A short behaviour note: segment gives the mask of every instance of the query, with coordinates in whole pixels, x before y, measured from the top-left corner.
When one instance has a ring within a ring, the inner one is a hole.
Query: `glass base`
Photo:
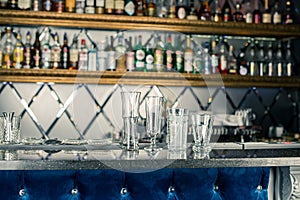
[[[207,159],[211,158],[209,156],[210,150],[211,152],[211,147],[209,146],[200,146],[194,145],[192,148],[194,155],[194,159]]]
[[[158,152],[162,150],[163,149],[159,147],[155,145],[156,146],[150,146],[152,145],[145,147],[144,150],[152,154],[156,154]]]

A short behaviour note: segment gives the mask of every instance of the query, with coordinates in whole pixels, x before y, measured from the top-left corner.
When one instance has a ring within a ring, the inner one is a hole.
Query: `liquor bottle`
[[[191,39],[189,35],[187,35],[186,40],[186,48],[184,50],[184,72],[189,73],[193,72],[193,58],[194,54],[192,49],[191,46]]]
[[[69,69],[72,70],[78,69],[78,55],[79,57],[78,43],[76,35],[74,35],[72,43],[70,47],[70,62]]]
[[[229,49],[228,58],[228,73],[231,74],[238,74],[237,64],[237,60],[235,56],[233,51],[234,51],[233,45],[230,45]]]
[[[138,71],[144,71],[145,67],[145,51],[144,47],[142,43],[142,37],[140,34],[138,37],[138,42],[136,46],[134,47],[135,55],[135,70]]]
[[[116,53],[113,43],[114,41],[112,35],[110,38],[110,44],[109,44],[108,39],[109,38],[106,38],[108,46],[107,46],[105,50],[106,50],[107,54],[107,66],[106,70],[113,71],[117,70],[116,69],[116,58],[115,60]]]
[[[154,54],[152,46],[149,42],[146,46],[145,57],[145,70],[148,71],[154,71]]]
[[[136,4],[135,6],[135,1],[133,0],[125,0],[125,4],[124,8],[125,14],[130,15],[128,16],[133,16],[135,13],[136,8],[135,10],[135,8]]]
[[[75,4],[76,0],[66,0],[65,3],[65,12],[75,12]]]
[[[62,44],[61,51],[61,65],[62,69],[68,69],[70,65],[70,49],[68,45],[68,40],[67,35],[68,34],[64,33],[63,46]]]
[[[190,3],[190,5],[188,11],[187,19],[190,20],[198,20],[197,12],[194,1],[195,0],[191,0]],[[175,8],[174,15],[176,12],[176,5]],[[176,15],[175,16],[176,18]]]
[[[92,14],[96,13],[95,12],[95,0],[85,0],[85,13]]]
[[[260,12],[258,0],[255,0],[253,15],[253,23],[258,24],[260,24],[262,21],[261,10]]]
[[[273,24],[281,24],[282,22],[282,15],[279,8],[279,3],[280,2],[276,1],[273,8],[272,16],[272,20]]]
[[[149,0],[147,3],[147,7],[146,5],[147,9],[147,16],[156,16],[156,5],[154,1],[155,0]]]
[[[54,38],[54,42],[51,48],[51,67],[52,69],[56,69],[61,68],[61,47],[59,41],[58,35],[59,34],[55,33]]]
[[[169,18],[176,18],[176,0],[170,0],[169,12],[168,17]],[[193,2],[193,0],[191,0],[191,5]]]
[[[193,60],[193,73],[196,74],[202,74],[204,71],[204,53],[202,48],[200,47],[198,48],[196,48],[195,54]],[[208,50],[208,48],[204,47],[204,51]]]
[[[88,51],[88,71],[94,71],[98,70],[98,65],[97,60],[98,62],[97,50],[96,46],[92,43],[90,49]]]
[[[65,4],[65,0],[52,0],[52,7],[51,11],[58,12],[58,13],[62,13],[64,10]]]
[[[95,3],[96,10],[94,11],[98,14],[103,14],[105,11],[105,0],[96,0]]]
[[[31,8],[31,0],[18,0],[18,4],[17,5],[18,9],[23,10],[30,10]]]
[[[222,20],[222,10],[219,4],[219,0],[214,0],[214,6],[212,12],[212,21],[217,22],[223,21]]]
[[[50,69],[51,67],[51,55],[50,38],[50,34],[51,33],[47,32],[46,31],[43,43],[41,46],[41,68],[46,69]]]
[[[157,17],[164,18],[168,17],[168,8],[166,4],[166,0],[160,0],[162,1],[158,1],[157,10]]]
[[[0,0],[0,9],[6,9],[8,6],[8,0]]]
[[[13,64],[14,68],[22,68],[24,59],[24,47],[22,43],[22,40],[20,32],[18,32],[16,38],[16,42],[13,52]]]
[[[264,11],[262,15],[262,23],[272,23],[272,19],[271,14],[268,3],[268,0],[265,0]]]
[[[199,48],[194,58],[194,62],[195,63],[195,61],[195,59],[197,64],[198,63],[198,67],[196,63],[194,66],[194,73],[202,73],[208,75],[206,74],[211,74],[212,72],[211,64],[211,60],[209,50],[209,42],[205,42],[204,45],[204,50],[202,50]],[[195,68],[197,68],[197,72],[195,69]],[[198,60],[200,61],[197,62],[197,60]]]
[[[237,60],[238,70],[240,75],[244,75],[243,76],[248,74],[247,62],[245,56],[247,50],[249,46],[249,42],[246,42],[242,48],[240,49]]]
[[[107,55],[105,49],[106,45],[107,46],[105,42],[107,41],[105,40],[101,41],[98,45],[99,49],[98,50],[98,69],[101,71],[105,71],[107,65],[106,62]]]
[[[155,45],[154,56],[154,67],[155,71],[161,72],[165,71],[164,60],[165,51],[163,42],[161,40],[160,36],[156,36],[155,41],[156,47]]]
[[[253,40],[250,46],[250,49],[248,57],[248,63],[249,75],[254,76],[258,75],[257,57],[257,52],[255,44],[256,43]]]
[[[275,53],[275,68],[276,72],[275,72],[278,77],[281,77],[283,74],[283,63],[282,48],[281,41],[278,41]]]
[[[126,57],[126,70],[129,71],[133,71],[135,68],[135,52],[133,51],[132,42],[132,37],[128,37],[130,38],[127,40],[125,40],[127,44],[128,48],[127,46]]]
[[[291,48],[291,44],[290,39],[287,43],[286,50],[285,60],[284,69],[284,75],[287,76],[292,76],[294,68],[294,64],[295,60],[292,54]]]
[[[179,19],[185,19],[187,16],[187,8],[186,1],[184,0],[179,0],[178,4],[177,2],[176,11],[176,17]]]
[[[217,47],[216,40],[213,40],[211,44],[211,51],[210,55],[211,61],[211,72],[214,74],[219,72],[219,53]]]
[[[105,0],[105,13],[108,14],[113,14],[115,9],[115,0]]]
[[[199,14],[198,18],[203,21],[210,21],[211,19],[211,10],[209,4],[207,0],[203,0],[201,3],[201,6],[198,14]]]
[[[294,7],[295,6],[291,4],[293,3],[289,0],[287,0],[286,3],[286,12],[284,22],[284,24],[293,24],[294,22],[294,17],[293,10],[292,10]]]
[[[117,66],[117,70],[120,71],[126,71],[126,46],[124,44],[124,37],[123,33],[119,33],[118,36],[118,43],[116,47],[115,48],[116,52]]]
[[[17,9],[18,7],[18,0],[8,0],[8,8],[11,9]]]
[[[220,46],[220,50],[219,59],[220,59],[219,64],[219,73],[223,74],[227,74],[228,72],[228,53],[226,47],[224,43],[223,42]]]
[[[145,0],[136,0],[135,13],[136,16],[145,16],[146,14],[146,5]]]
[[[268,76],[274,76],[275,74],[275,69],[274,65],[275,67],[273,60],[273,46],[272,42],[269,42],[267,53],[267,59],[266,57],[267,66],[267,70]]]
[[[88,70],[88,50],[86,46],[86,41],[87,40],[83,39],[81,41],[81,46],[78,52],[78,70],[84,70],[84,71]]]
[[[42,0],[42,11],[51,11],[52,5],[52,1],[50,0]]]
[[[26,35],[26,40],[24,50],[24,63],[23,68],[28,69],[32,68],[31,67],[32,60],[31,55],[31,35],[29,31],[28,31]]]
[[[253,23],[253,16],[251,8],[251,3],[249,0],[246,4],[246,13],[244,19],[245,17],[245,22],[248,23]]]
[[[75,12],[81,14],[85,12],[85,0],[76,0],[75,5],[76,3]]]
[[[124,0],[115,0],[115,14],[122,15],[124,14],[124,4],[125,4]]]
[[[258,66],[259,76],[263,76],[267,74],[267,68],[265,60],[264,45],[263,41],[261,41],[259,45],[258,56]]]
[[[40,47],[39,34],[39,33],[37,29],[35,36],[35,40],[33,46],[31,56],[32,54],[32,63],[31,65],[33,69],[40,69],[41,65],[41,52]]]
[[[232,14],[230,5],[228,1],[229,0],[225,0],[225,2],[222,9],[223,21],[226,22],[231,21],[231,16]]]
[[[236,2],[236,6],[235,4],[236,9],[235,12],[234,12],[232,17],[234,22],[244,22],[243,14],[242,14],[241,10],[241,6],[240,2]]]
[[[165,59],[166,71],[173,71],[174,69],[175,54],[173,45],[172,44],[172,36],[169,34],[167,38],[167,44],[165,46]]]
[[[39,0],[32,0],[32,10],[35,11],[41,11],[42,9],[42,2]]]
[[[184,72],[184,51],[181,44],[181,36],[179,35],[177,35],[175,42],[175,65],[174,67],[177,72],[182,72],[180,73]]]

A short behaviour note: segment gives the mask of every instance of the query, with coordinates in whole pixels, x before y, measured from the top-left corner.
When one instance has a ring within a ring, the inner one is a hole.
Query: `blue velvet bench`
[[[268,186],[270,169],[262,167],[250,167],[248,168],[220,168],[174,169],[166,168],[151,172],[145,173],[127,173],[111,169],[99,170],[42,170],[32,171],[28,170],[24,171],[0,171],[0,199],[7,200],[25,199],[40,200],[44,199],[63,200],[75,199],[102,200],[113,200],[120,199],[127,200],[131,199],[140,200],[170,200],[174,199],[197,200],[263,200],[268,199]]]

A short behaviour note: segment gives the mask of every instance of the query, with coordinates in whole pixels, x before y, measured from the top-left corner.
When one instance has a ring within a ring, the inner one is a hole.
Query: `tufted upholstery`
[[[146,173],[126,173],[115,170],[83,170],[75,171],[71,170],[51,171],[0,171],[0,189],[1,199],[9,200],[14,199],[26,200],[27,199],[37,200],[46,199],[65,200],[74,199],[86,199],[90,200],[98,199],[105,200],[114,199],[112,200],[120,199],[127,200],[131,199],[140,200],[167,200],[165,199],[173,200],[177,199],[196,200],[263,200],[268,199],[269,168],[253,167],[251,168],[220,168],[178,169],[168,169],[168,168]],[[121,194],[120,192],[122,188],[126,188]]]

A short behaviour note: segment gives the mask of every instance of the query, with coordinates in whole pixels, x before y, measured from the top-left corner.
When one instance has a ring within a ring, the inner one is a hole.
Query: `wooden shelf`
[[[84,71],[52,70],[14,69],[0,69],[0,82],[22,82],[26,83],[47,82],[51,82],[61,84],[75,84],[79,83],[92,84],[109,84],[150,85],[175,86],[193,86],[200,87],[204,86],[215,87],[223,87],[221,86],[230,87],[281,87],[300,88],[300,76],[290,77],[268,77],[250,76],[228,75],[221,75],[217,74],[209,75],[191,74],[172,72],[134,72],[96,71],[92,72],[88,71]]]
[[[300,37],[300,25],[284,25],[262,24],[251,24],[231,22],[210,22],[197,20],[195,21],[186,20],[151,17],[124,16],[116,15],[94,14],[61,13],[51,12],[44,12],[5,10],[1,10],[0,15],[0,24],[5,25],[11,25],[54,26],[74,28],[108,29],[113,30],[142,30],[173,31],[187,33],[217,35],[235,35],[244,36],[281,37]]]

